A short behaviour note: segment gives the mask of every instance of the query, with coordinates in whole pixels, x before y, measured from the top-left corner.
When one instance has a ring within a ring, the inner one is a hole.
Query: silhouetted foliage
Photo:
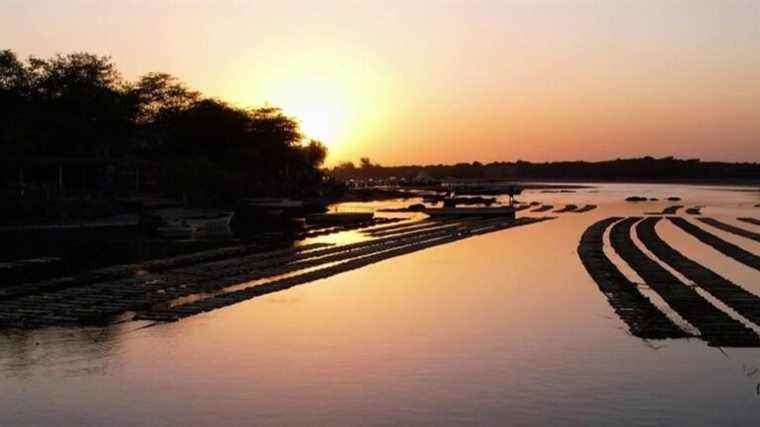
[[[312,139],[304,148],[304,152],[305,160],[307,165],[313,165],[319,167],[323,165],[325,160],[328,153],[327,147],[320,141]]]
[[[484,164],[478,162],[449,165],[418,165],[385,167],[371,163],[367,158],[361,160],[361,167],[357,168],[350,162],[340,164],[331,170],[332,175],[341,180],[358,179],[388,179],[392,177],[412,181],[422,176],[440,180],[449,178],[464,179],[524,180],[559,179],[563,180],[644,181],[650,180],[661,181],[697,180],[716,181],[736,180],[751,181],[760,180],[760,164],[748,163],[703,162],[697,159],[676,159],[672,157],[660,158],[645,157],[640,158],[593,162],[577,161],[534,163],[524,161],[508,162],[495,162]]]
[[[142,159],[157,162],[162,168],[161,190],[175,195],[193,193],[202,198],[217,196],[233,198],[253,192],[274,194],[312,188],[322,180],[320,169],[328,152],[320,141],[304,141],[297,121],[274,107],[247,109],[232,106],[220,100],[207,98],[189,88],[175,77],[165,73],[148,73],[133,83],[124,81],[111,59],[86,53],[59,55],[47,59],[34,57],[22,62],[11,50],[2,50],[0,57],[0,153],[7,162],[46,158],[67,159]]]
[[[134,85],[130,87],[129,93],[133,96],[137,106],[138,112],[136,119],[138,123],[159,123],[161,119],[189,108],[201,98],[200,93],[189,89],[175,77],[165,73],[148,73],[140,78]]]

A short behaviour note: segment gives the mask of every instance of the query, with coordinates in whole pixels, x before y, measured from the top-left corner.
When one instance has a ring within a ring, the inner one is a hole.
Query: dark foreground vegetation
[[[392,178],[407,181],[440,180],[449,178],[462,179],[525,180],[625,181],[672,181],[737,182],[756,183],[760,182],[760,163],[750,163],[703,162],[698,159],[678,159],[671,157],[662,158],[642,157],[644,158],[622,159],[596,162],[574,161],[535,163],[523,161],[482,163],[478,162],[449,165],[435,165],[383,166],[373,163],[367,158],[362,158],[359,167],[350,162],[341,163],[332,170],[334,176],[341,179],[360,179],[387,180]]]
[[[296,120],[274,107],[250,109],[240,108],[191,90],[176,78],[164,73],[149,73],[133,81],[125,81],[110,58],[84,53],[21,60],[11,50],[2,50],[0,56],[0,181],[5,210],[44,209],[53,200],[68,200],[65,210],[75,210],[78,204],[74,200],[89,199],[88,205],[105,211],[110,204],[91,201],[144,192],[160,193],[200,204],[218,205],[246,195],[281,195],[302,196],[318,191],[323,182],[321,167],[326,155],[325,145],[318,141],[305,139]],[[25,200],[25,206],[13,205],[14,200]],[[33,199],[46,202],[31,208]]]

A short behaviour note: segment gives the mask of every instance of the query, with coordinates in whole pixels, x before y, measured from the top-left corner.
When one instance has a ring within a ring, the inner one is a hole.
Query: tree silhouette
[[[201,98],[200,93],[189,89],[175,77],[165,73],[148,73],[140,78],[129,90],[129,94],[133,96],[138,108],[137,121],[141,123],[157,122],[166,117],[189,108]]]
[[[304,153],[307,166],[308,165],[317,168],[323,165],[327,155],[327,148],[321,141],[317,140],[311,139],[308,144],[304,148]]]
[[[155,162],[162,169],[160,189],[171,194],[197,193],[198,197],[222,197],[233,200],[247,194],[302,191],[321,182],[321,170],[328,151],[321,141],[304,139],[297,120],[275,107],[245,109],[230,105],[221,100],[208,98],[189,88],[177,78],[165,73],[147,73],[133,83],[124,81],[110,57],[81,53],[58,55],[46,59],[34,57],[22,62],[11,50],[2,50],[0,58],[0,150],[7,165],[52,157],[58,165],[68,159],[142,159]]]

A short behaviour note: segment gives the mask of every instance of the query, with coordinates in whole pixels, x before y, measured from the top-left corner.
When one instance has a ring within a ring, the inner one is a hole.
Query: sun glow
[[[282,109],[283,113],[298,120],[302,132],[306,138],[319,140],[327,146],[330,158],[334,158],[341,150],[341,146],[352,136],[358,115],[360,95],[354,78],[337,71],[341,68],[322,69],[308,64],[291,64],[286,67],[286,72],[269,74],[267,78],[256,81],[252,87],[244,92],[253,95],[255,99],[241,100],[244,104],[255,105],[268,104]]]
[[[308,105],[304,104],[291,107],[284,107],[286,114],[293,116],[299,121],[302,133],[309,139],[316,139],[331,147],[337,146],[336,136],[340,126],[345,124],[345,117],[341,117],[340,111],[327,105]]]
[[[300,129],[306,140],[313,139],[318,140],[328,147],[328,164],[342,157],[345,146],[351,138],[355,137],[359,112],[358,94],[345,80],[336,76],[312,77],[293,72],[289,75],[281,75],[269,82],[258,81],[254,88],[245,91],[259,95],[252,99],[241,99],[239,103],[250,105],[259,105],[266,104],[281,108],[284,114],[299,121]]]
[[[298,120],[305,138],[319,140],[328,147],[327,165],[334,164],[341,161],[360,157],[377,136],[377,132],[387,121],[386,112],[391,104],[393,76],[382,63],[378,63],[370,58],[352,55],[350,49],[343,51],[334,46],[309,49],[306,54],[302,48],[297,54],[290,56],[281,54],[271,58],[272,64],[254,80],[241,70],[256,69],[256,64],[251,58],[235,63],[225,81],[227,97],[239,105],[258,106],[266,104],[281,108],[283,113]]]
[[[343,145],[347,143],[355,126],[359,108],[357,94],[350,85],[350,81],[342,76],[330,75],[319,77],[298,75],[285,78],[270,88],[267,101],[276,106],[282,108],[284,113],[295,118],[299,121],[302,132],[307,139],[316,139],[325,144],[328,148],[330,159],[339,156]]]

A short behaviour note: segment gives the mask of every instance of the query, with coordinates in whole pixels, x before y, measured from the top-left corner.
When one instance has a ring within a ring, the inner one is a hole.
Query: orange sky
[[[130,80],[148,71],[168,71],[202,92],[245,106],[272,103],[301,119],[306,132],[325,141],[331,149],[328,163],[368,156],[382,164],[447,163],[459,161],[597,159],[646,155],[760,161],[760,2],[724,0],[492,0],[291,1],[97,0],[3,0],[0,4],[0,41],[21,55],[48,55],[81,50],[111,55]]]

